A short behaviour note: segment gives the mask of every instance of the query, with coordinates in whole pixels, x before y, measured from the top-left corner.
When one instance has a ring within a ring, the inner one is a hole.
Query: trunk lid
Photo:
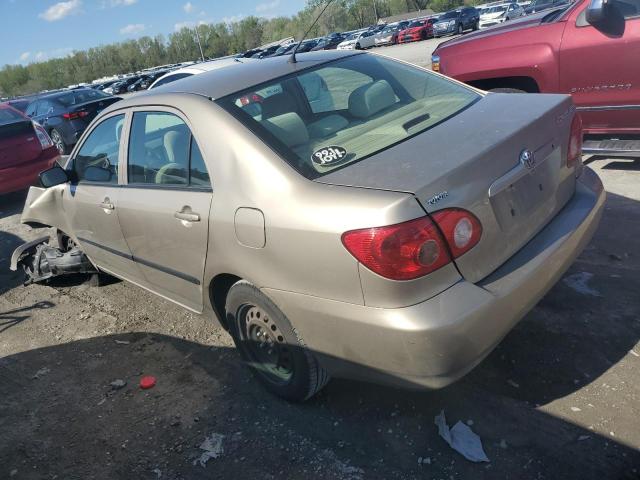
[[[40,143],[35,133],[32,121],[27,119],[22,119],[9,123],[0,124],[0,168],[9,168],[18,166],[22,164],[28,163],[38,158],[42,151]]]
[[[575,187],[575,171],[566,167],[567,148],[574,109],[569,96],[563,95],[489,94],[482,99],[454,117],[419,135],[361,161],[314,180],[322,183],[407,192],[412,193],[428,213],[450,207],[463,208],[473,213],[481,222],[483,231],[479,244],[457,259],[456,264],[462,275],[470,281],[477,282],[494,271],[523,246],[551,220],[573,195]],[[520,160],[520,154],[526,150],[532,152],[534,161],[526,162]]]
[[[93,100],[75,105],[69,106],[69,113],[73,113],[86,112],[86,115],[81,118],[87,125],[103,110],[112,104],[120,100],[120,97],[109,97],[105,98],[102,98],[98,100]]]

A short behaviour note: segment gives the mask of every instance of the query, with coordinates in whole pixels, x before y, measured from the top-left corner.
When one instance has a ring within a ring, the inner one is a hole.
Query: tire
[[[512,88],[495,88],[489,90],[490,92],[499,93],[527,93],[526,91],[518,89]]]
[[[357,50],[361,50],[362,48],[360,44],[358,43],[356,43],[355,49]]]
[[[472,30],[475,31],[479,30],[479,20],[477,20],[474,24]]]
[[[227,296],[225,311],[230,332],[243,360],[255,376],[269,392],[286,400],[294,402],[306,401],[324,387],[329,380],[329,376],[312,353],[305,347],[303,342],[286,317],[273,302],[249,282],[239,281],[231,287]]]
[[[458,35],[462,35],[464,30],[463,25],[461,24],[459,24],[457,29],[457,33]]]
[[[61,155],[69,154],[69,149],[68,145],[64,141],[62,136],[56,129],[52,129],[50,133],[51,139]]]

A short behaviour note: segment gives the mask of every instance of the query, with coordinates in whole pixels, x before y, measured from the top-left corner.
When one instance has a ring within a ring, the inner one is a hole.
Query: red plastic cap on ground
[[[149,389],[155,386],[156,384],[156,378],[153,376],[146,376],[141,378],[140,383],[140,387],[143,389]]]

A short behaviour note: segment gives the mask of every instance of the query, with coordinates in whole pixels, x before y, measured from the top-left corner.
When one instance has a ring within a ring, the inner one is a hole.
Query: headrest
[[[261,105],[262,107],[262,118],[270,118],[290,112],[294,112],[297,110],[294,98],[288,92],[283,92],[268,97],[263,100]]]
[[[261,122],[266,129],[289,147],[293,147],[307,143],[309,139],[308,131],[303,121],[297,113],[290,112],[267,119]]]
[[[358,118],[367,118],[396,103],[396,98],[395,93],[392,88],[386,80],[380,80],[364,85],[356,89],[350,94],[348,103],[349,107],[349,112],[354,116]]]

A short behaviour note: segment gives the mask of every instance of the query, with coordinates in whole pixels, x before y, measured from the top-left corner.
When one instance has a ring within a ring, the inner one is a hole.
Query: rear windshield
[[[313,179],[382,151],[428,129],[458,113],[479,99],[479,95],[472,90],[422,69],[375,55],[354,55],[264,83],[217,100],[219,104],[237,118],[304,176]]]
[[[110,96],[98,90],[88,89],[84,90],[78,90],[63,94],[57,97],[56,100],[64,106],[76,105],[91,101],[109,97]]]
[[[447,19],[456,18],[460,15],[461,12],[459,11],[452,11],[448,12],[439,17],[439,20],[443,20]]]
[[[5,125],[23,121],[26,121],[25,117],[22,116],[17,112],[11,108],[0,108],[0,125]]]

